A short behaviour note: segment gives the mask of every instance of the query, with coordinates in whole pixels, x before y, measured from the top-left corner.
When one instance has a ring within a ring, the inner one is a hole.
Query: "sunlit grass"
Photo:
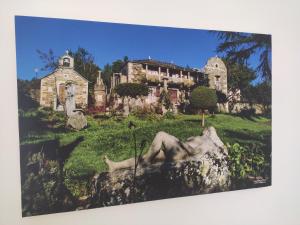
[[[85,138],[74,149],[64,165],[64,170],[66,174],[66,179],[67,185],[74,193],[78,187],[77,181],[85,177],[104,171],[107,169],[102,157],[106,155],[110,158],[116,161],[123,160],[134,156],[132,136],[132,131],[128,127],[129,120],[136,124],[136,137],[139,144],[144,138],[147,142],[146,150],[148,148],[157,132],[162,131],[168,132],[183,141],[190,136],[196,136],[201,134],[203,130],[200,126],[200,115],[178,115],[175,119],[143,120],[130,116],[124,119],[120,118],[96,119],[88,116],[88,129],[76,132],[63,130],[57,131],[45,130],[37,131],[28,131],[26,135],[21,138],[21,144],[37,143],[49,140],[58,139],[61,147],[73,142],[76,138],[81,137]],[[270,120],[264,117],[246,118],[225,114],[217,114],[216,116],[206,116],[206,125],[215,127],[219,136],[223,142],[232,144],[237,142],[242,145],[257,143],[261,144],[266,147],[269,147],[268,140],[271,134],[271,129]]]

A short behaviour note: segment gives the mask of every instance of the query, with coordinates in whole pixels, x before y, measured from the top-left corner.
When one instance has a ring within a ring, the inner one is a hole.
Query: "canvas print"
[[[30,216],[110,206],[202,194],[270,186],[271,182],[271,85],[272,78],[271,59],[271,35],[241,32],[192,29],[124,24],[34,17],[15,16],[20,153],[20,162],[22,201],[21,205],[23,216]]]

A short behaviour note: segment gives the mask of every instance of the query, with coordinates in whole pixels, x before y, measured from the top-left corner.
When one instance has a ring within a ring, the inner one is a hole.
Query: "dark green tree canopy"
[[[217,103],[226,103],[228,100],[227,95],[226,97],[226,93],[225,95],[224,93],[220,91],[216,91],[217,99]]]
[[[246,65],[251,56],[255,54],[259,54],[259,64],[256,69],[265,81],[271,82],[271,35],[261,34],[244,33],[238,32],[217,32],[218,38],[222,41],[217,48],[217,52],[224,53],[229,61]]]
[[[93,84],[95,83],[98,75],[98,71],[101,69],[96,64],[94,61],[94,58],[92,54],[90,53],[85,49],[81,47],[80,47],[74,52],[71,51],[73,50],[69,50],[69,55],[73,57],[74,59],[74,69]]]
[[[73,57],[74,59],[74,69],[84,77],[90,81],[91,83],[95,83],[96,79],[98,75],[98,71],[101,69],[96,64],[94,61],[94,58],[92,54],[85,49],[81,47],[77,47],[79,48],[75,51],[73,51],[69,49],[69,55]],[[44,67],[40,69],[51,72],[53,72],[58,66],[58,57],[54,55],[54,51],[50,48],[48,52],[42,52],[41,50],[37,50],[39,57],[42,61],[44,63]]]
[[[245,98],[244,100],[248,102],[253,103],[261,104],[266,107],[271,105],[271,100],[272,102],[271,95],[271,86],[268,82],[264,82],[250,87],[245,93],[244,98]]]
[[[49,49],[48,52],[44,52],[38,49],[36,50],[39,57],[43,63],[44,65],[41,69],[42,71],[46,71],[53,72],[58,66],[58,57],[54,55],[54,53],[52,49]]]
[[[149,92],[149,88],[145,85],[144,84],[132,83],[121,83],[123,84],[119,84],[115,89],[116,93],[122,97],[128,96],[129,97],[135,98],[138,96],[147,96]]]
[[[170,98],[170,94],[171,93],[167,92],[164,88],[159,97],[159,102],[165,106],[167,108],[165,109],[170,109],[172,105],[172,103]]]
[[[193,108],[198,109],[204,110],[212,108],[216,106],[217,102],[217,98],[216,91],[213,89],[212,89],[205,87],[200,87],[202,86],[195,88],[192,92],[190,98],[190,102]]]
[[[227,83],[228,81],[228,87],[229,91],[234,91],[239,89],[242,92],[250,86],[252,81],[256,78],[255,71],[252,69],[243,64],[239,63],[235,63],[225,58],[221,59],[223,60],[227,68],[228,76]]]
[[[111,64],[109,64],[107,63],[104,67],[103,71],[102,72],[102,77],[104,82],[108,89],[109,87],[110,89],[111,81],[111,77],[113,74],[114,73],[120,73],[122,68],[125,64],[129,60],[127,56],[124,56],[123,60],[119,60],[121,59],[115,61]]]

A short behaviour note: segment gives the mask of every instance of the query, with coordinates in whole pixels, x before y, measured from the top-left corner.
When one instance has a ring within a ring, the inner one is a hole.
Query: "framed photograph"
[[[186,196],[269,186],[271,182],[271,112],[272,58],[271,35],[233,31],[220,31],[72,20],[21,16],[15,16],[17,69],[22,207],[23,216],[30,216],[110,206]]]

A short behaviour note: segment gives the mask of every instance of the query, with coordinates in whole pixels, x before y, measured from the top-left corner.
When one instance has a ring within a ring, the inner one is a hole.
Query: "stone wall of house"
[[[143,68],[142,64],[138,63],[134,63],[130,62],[128,64],[128,82],[133,82],[133,83],[137,82],[138,83],[142,81],[142,79],[146,77],[146,74]]]
[[[76,106],[82,108],[86,108],[88,104],[88,81],[81,76],[74,70],[71,68],[59,68],[53,73],[41,79],[40,105],[46,107],[54,107],[56,104],[56,99],[59,92],[59,84],[65,84],[66,82],[70,82],[74,83],[75,87],[75,100]]]
[[[254,110],[255,115],[256,114],[260,114],[264,113],[264,109],[263,105],[259,104],[242,103],[241,102],[239,103],[235,103],[232,110],[231,109],[231,113],[239,113],[243,111],[244,110],[252,110],[250,109]]]
[[[102,108],[102,110],[105,109],[106,105],[106,89],[104,84],[103,81],[100,76],[97,79],[97,81],[94,86],[94,94],[95,102],[94,106],[97,107]]]
[[[223,61],[218,57],[214,57],[210,58],[204,68],[204,73],[208,75],[209,85],[209,87],[214,89],[222,91],[223,93],[227,95],[227,69]]]

